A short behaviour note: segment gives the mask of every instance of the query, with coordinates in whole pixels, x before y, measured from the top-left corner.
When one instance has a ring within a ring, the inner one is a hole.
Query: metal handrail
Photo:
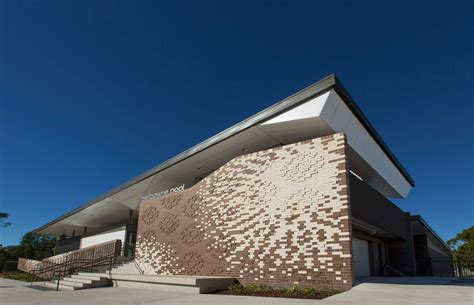
[[[29,271],[28,274],[36,276],[45,279],[52,279],[57,277],[57,290],[59,290],[59,283],[61,278],[79,271],[86,271],[93,272],[95,268],[99,267],[108,266],[109,275],[115,263],[116,256],[112,255],[108,255],[97,258],[89,259],[80,259],[68,260],[68,257],[60,264],[55,263],[54,265]],[[52,275],[51,277],[43,275],[46,273]]]
[[[53,279],[57,278],[57,290],[59,290],[59,283],[62,278],[80,271],[85,271],[90,272],[99,271],[100,267],[108,266],[107,270],[102,269],[101,271],[108,271],[110,276],[111,271],[117,262],[118,257],[113,254],[98,257],[94,257],[95,253],[94,251],[92,258],[81,258],[71,259],[67,256],[59,262],[57,261],[45,261],[44,263],[48,264],[47,266],[43,266],[29,271],[28,274],[45,279]],[[135,245],[126,244],[122,246],[120,255],[125,260],[120,260],[120,262],[133,262],[140,274],[144,274],[144,272],[140,267],[135,260]]]
[[[68,265],[81,262],[86,262],[86,263],[91,261],[91,259],[79,259],[69,260],[68,262],[67,256],[66,258],[63,262],[59,263],[46,262],[49,264],[53,264],[51,265],[46,267],[38,268],[32,270],[28,272],[28,274],[37,275],[38,277],[42,277],[39,274],[56,271],[57,269],[61,269],[65,266],[66,262]]]
[[[65,268],[61,270],[53,271],[53,279],[56,275],[57,279],[57,283],[56,290],[59,290],[60,280],[66,276],[82,271],[86,271],[90,272],[94,271],[94,267],[97,268],[97,267],[108,266],[108,272],[110,277],[110,274],[115,262],[116,256],[110,255],[112,256],[107,256],[96,259],[95,260],[91,260],[89,264],[84,264],[81,266],[74,266],[69,268]]]
[[[124,261],[129,262],[129,263],[132,262],[140,274],[144,274],[144,272],[136,261],[135,258],[135,253],[136,245],[134,244],[124,244],[122,247],[122,254],[125,259]]]
[[[135,266],[141,275],[144,274],[144,270],[142,270],[138,263],[137,263],[135,259],[133,259],[134,266]]]
[[[135,249],[136,249],[134,244],[130,245],[131,244],[123,244],[121,250],[122,256],[128,259],[133,259],[135,255]]]

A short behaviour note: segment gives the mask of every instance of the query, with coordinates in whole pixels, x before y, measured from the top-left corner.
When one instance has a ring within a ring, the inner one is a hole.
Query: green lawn
[[[36,276],[25,273],[0,273],[0,277],[3,278],[22,281],[28,282],[43,281],[45,280]]]

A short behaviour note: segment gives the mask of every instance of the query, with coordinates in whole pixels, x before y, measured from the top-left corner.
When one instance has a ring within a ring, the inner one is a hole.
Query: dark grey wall
[[[452,253],[447,249],[445,247],[431,232],[427,232],[427,239],[429,239],[433,245],[437,247],[439,249],[433,249],[429,247],[429,242],[428,244],[429,257],[447,257],[449,258],[452,257]]]
[[[431,264],[429,260],[429,252],[427,244],[427,235],[414,235],[413,238],[415,254],[415,257],[417,265],[417,275],[422,276],[431,276],[432,272],[431,271]]]
[[[351,216],[381,229],[390,234],[391,238],[384,239],[388,249],[388,264],[406,275],[416,275],[416,265],[413,242],[410,215],[404,212],[378,192],[364,182],[349,174],[351,211]],[[371,264],[375,265],[377,262],[374,260]],[[376,269],[374,273],[378,273]]]
[[[422,276],[454,276],[454,268],[453,263],[449,252],[441,253],[433,249],[428,246],[428,235],[415,235],[413,237],[417,267],[417,275]],[[431,234],[428,231],[427,234]],[[441,247],[443,245],[438,245]]]
[[[376,191],[366,183],[358,179],[352,175],[349,175],[351,206],[351,216],[376,226],[400,238],[404,238],[408,235],[407,228],[405,224],[407,217],[405,213],[382,195]]]
[[[411,223],[409,215],[405,215],[407,216],[405,222],[401,224],[404,225],[407,232],[407,237],[402,239],[402,238],[391,239],[388,243],[389,264],[406,275],[408,276],[412,276],[416,275],[416,263],[414,247],[411,228]]]
[[[80,244],[81,236],[75,236],[77,237],[73,237],[57,241],[56,246],[54,251],[55,255],[60,254],[67,252],[76,250],[80,248]]]
[[[416,259],[424,259],[428,258],[429,254],[428,253],[427,236],[425,235],[415,235],[413,236],[415,255]]]
[[[452,256],[450,256],[445,253],[443,253],[429,247],[428,246],[429,257],[442,258],[449,258]]]

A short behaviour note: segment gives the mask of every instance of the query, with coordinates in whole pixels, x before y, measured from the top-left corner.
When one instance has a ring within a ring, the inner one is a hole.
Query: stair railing
[[[116,260],[116,256],[110,255],[101,258],[85,260],[77,259],[78,260],[65,261],[63,266],[52,272],[54,278],[56,278],[57,282],[56,290],[59,290],[60,281],[65,277],[82,271],[83,272],[104,271],[108,272],[110,277],[112,268],[114,267]],[[99,267],[107,267],[104,269],[100,270]],[[80,262],[82,264],[76,264]]]
[[[134,244],[124,244],[122,248],[122,256],[124,257],[124,261],[126,262],[133,263],[136,269],[137,269],[140,274],[144,274],[144,272],[136,261],[135,259],[135,255],[136,245]]]
[[[37,268],[32,270],[28,272],[28,274],[45,279],[57,279],[57,285],[56,289],[59,290],[60,281],[65,277],[74,274],[78,272],[108,271],[109,275],[116,262],[116,255],[109,255],[97,258],[87,259],[69,259],[69,257],[65,257],[64,261],[60,264],[56,264],[41,268]]]

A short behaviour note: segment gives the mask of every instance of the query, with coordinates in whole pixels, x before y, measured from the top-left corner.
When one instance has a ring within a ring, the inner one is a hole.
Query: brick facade
[[[286,287],[297,284],[303,287],[350,289],[353,281],[350,237],[351,231],[345,134],[336,134],[328,136],[236,157],[190,188],[178,193],[141,203],[139,217],[136,261],[146,274],[219,275],[234,277],[244,284],[255,282],[277,287]]]

